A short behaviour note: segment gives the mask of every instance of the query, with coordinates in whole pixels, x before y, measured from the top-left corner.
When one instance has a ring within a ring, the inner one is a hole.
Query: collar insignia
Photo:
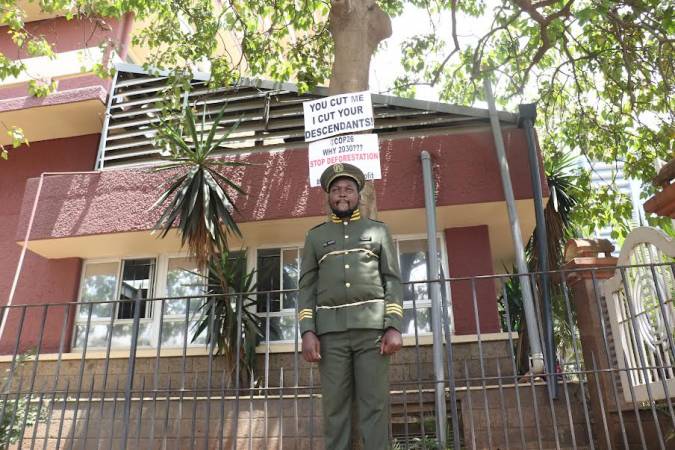
[[[356,209],[348,220],[353,221],[360,220],[361,216],[360,210]],[[336,223],[342,223],[344,219],[339,218],[338,216],[333,213],[332,213],[330,217],[331,222]]]

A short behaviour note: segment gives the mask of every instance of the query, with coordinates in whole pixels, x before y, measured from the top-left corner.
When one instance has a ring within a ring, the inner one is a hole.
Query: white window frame
[[[118,269],[115,291],[115,297],[119,296],[120,285],[122,278],[123,264],[124,260],[141,259],[155,259],[155,267],[152,282],[150,298],[167,298],[167,281],[169,260],[179,258],[190,258],[190,254],[184,251],[153,254],[146,253],[112,258],[98,258],[83,260],[78,289],[78,304],[81,300],[87,265],[117,263]],[[302,251],[303,243],[293,242],[264,244],[256,247],[248,247],[246,251],[246,271],[257,269],[258,254],[259,250],[280,249],[280,274],[281,288],[283,288],[283,251],[288,250]],[[152,301],[148,311],[149,317],[141,319],[141,323],[150,323],[150,346],[138,346],[145,349],[156,349],[160,344],[159,339],[160,310],[159,301]],[[261,320],[263,329],[267,329],[266,318],[297,316],[297,308],[288,308],[273,312],[257,312],[255,305],[251,307]],[[396,253],[400,264],[400,242],[415,240],[426,240],[426,233],[392,235],[396,246]],[[71,343],[72,351],[82,351],[84,347],[75,347],[77,335],[76,331],[77,327],[86,324],[86,320],[78,320],[81,306],[79,303],[75,313]],[[448,264],[448,257],[444,233],[436,233],[440,246],[441,261],[447,272]],[[273,345],[294,343],[295,339],[289,340],[261,341],[263,345]],[[415,302],[418,309],[431,307],[431,299],[423,299]],[[90,325],[97,324],[110,325],[111,318],[104,319],[92,319]],[[403,310],[411,310],[413,305],[412,299],[403,302]],[[163,322],[177,322],[178,316],[163,317]],[[108,348],[87,345],[87,350],[98,351]],[[114,323],[130,323],[134,319],[119,319],[115,318]],[[191,343],[188,338],[188,347],[202,347],[203,343]],[[448,305],[452,331],[453,327],[452,307]],[[172,349],[181,347],[162,345],[161,349]],[[431,335],[431,332],[418,332],[418,336]],[[257,270],[254,276],[257,285],[259,272]],[[449,287],[446,282],[446,291],[450,292]],[[112,313],[117,314],[117,306]],[[123,347],[113,347],[118,350]],[[411,333],[403,336],[412,336]],[[181,316],[181,322],[185,317]]]
[[[73,324],[71,342],[71,349],[74,351],[83,351],[84,347],[75,347],[77,336],[76,331],[77,327],[87,323],[87,318],[83,321],[79,320],[81,306],[85,303],[81,301],[82,295],[82,290],[86,273],[86,267],[90,265],[110,263],[118,263],[118,268],[117,277],[114,295],[112,317],[116,317],[118,305],[115,303],[120,301],[119,296],[122,279],[123,269],[123,264],[125,260],[143,259],[155,259],[155,267],[152,279],[151,293],[148,298],[154,298],[158,297],[158,284],[160,268],[160,255],[156,254],[141,254],[115,258],[99,258],[84,260],[82,265],[78,289],[78,305],[76,309]],[[150,317],[140,318],[140,324],[151,323],[151,342],[156,342],[157,336],[154,332],[155,327],[152,323],[156,318],[154,302],[150,302],[149,309],[149,313]],[[89,320],[89,328],[91,329],[94,324],[110,325],[112,318],[94,319]],[[115,318],[112,324],[127,323],[132,323],[134,319],[121,319]],[[103,347],[99,347],[87,345],[87,351],[105,350],[107,346]],[[139,346],[139,348],[154,348],[151,346]],[[111,352],[114,347],[111,346]]]
[[[444,271],[445,278],[449,278],[448,271],[448,256],[444,233],[438,231],[436,234],[439,246],[439,251],[441,255],[441,261]],[[400,254],[399,243],[402,241],[427,240],[427,233],[417,233],[415,234],[404,234],[391,236],[395,242],[397,255],[400,264]],[[415,301],[416,309],[425,308],[431,308],[431,298]],[[449,297],[448,299],[448,316],[450,320],[450,328],[451,334],[454,327],[454,321],[452,313],[452,309]],[[413,310],[413,300],[407,300],[403,302],[403,310]],[[418,332],[418,336],[432,336],[433,332]],[[449,295],[450,291],[449,282],[446,282],[446,291]],[[410,336],[414,337],[414,333],[410,334],[405,333],[403,336]]]
[[[118,264],[117,280],[115,290],[115,297],[119,296],[120,285],[122,278],[123,264],[124,260],[145,259],[155,259],[155,268],[152,281],[152,292],[149,298],[154,299],[167,298],[167,286],[168,266],[170,259],[185,258],[191,258],[190,254],[186,252],[168,252],[170,253],[152,254],[126,255],[122,257],[110,258],[98,258],[83,260],[78,289],[78,305],[73,323],[73,331],[71,341],[71,350],[76,351],[83,351],[84,346],[75,347],[77,335],[76,330],[78,326],[86,325],[87,320],[79,320],[80,309],[83,304],[82,295],[87,266],[97,264],[114,263]],[[159,335],[161,300],[154,300],[148,306],[149,317],[140,319],[141,324],[150,323],[150,346],[138,345],[143,349],[156,349],[160,346]],[[90,328],[96,324],[110,325],[111,318],[91,319]],[[107,346],[97,346],[87,345],[87,351],[97,351],[106,350]],[[177,322],[178,316],[173,315],[164,317],[163,322]],[[204,343],[192,343],[189,337],[187,348],[203,347]],[[115,319],[113,324],[126,323],[132,323],[133,319]],[[161,345],[161,349],[169,349],[182,348],[182,346]],[[114,347],[110,349],[124,349],[128,347]],[[117,315],[117,304],[112,312]],[[180,319],[184,322],[184,315]]]
[[[283,251],[296,249],[300,253],[304,247],[304,243],[286,243],[284,244],[266,244],[256,247],[251,250],[255,256],[247,262],[249,270],[256,269],[255,275],[256,287],[258,282],[257,278],[260,272],[257,270],[258,252],[262,250],[280,249],[280,260],[281,263],[279,268],[280,272],[279,274],[281,283],[283,283]],[[267,322],[266,318],[283,317],[297,317],[297,307],[292,309],[283,309],[273,312],[261,312],[255,311],[257,315],[261,320],[264,333],[267,333]],[[286,344],[294,342],[296,340],[276,340],[272,341],[264,339],[259,343],[265,345]],[[295,322],[297,333],[299,333],[297,319]],[[282,290],[284,286],[280,286]]]
[[[257,263],[259,250],[272,249],[280,249],[280,250],[297,248],[301,250],[304,244],[287,243],[285,244],[266,244],[253,248],[254,258],[249,259],[248,264],[254,264],[249,270],[256,267]],[[407,234],[391,235],[396,245],[396,252],[400,262],[399,241],[424,240],[428,239],[426,233],[417,233],[415,234]],[[293,316],[297,315],[296,309],[286,309],[275,312],[260,313],[256,312],[258,316],[262,321],[262,327],[266,330],[266,318]],[[448,261],[447,248],[444,233],[436,233],[439,244],[439,249],[441,256],[441,262],[446,273],[448,269]],[[264,339],[259,344],[265,346],[294,344],[295,340],[277,340],[271,341]],[[415,301],[417,309],[431,307],[431,299]],[[448,306],[448,313],[450,321],[450,328],[452,333],[454,322],[450,303]],[[403,310],[412,310],[413,304],[412,300],[403,301]],[[429,336],[433,334],[432,332],[418,332],[418,336]],[[449,283],[446,282],[446,292],[450,292],[449,287]],[[404,334],[404,336],[414,336],[414,333],[410,334]],[[256,277],[260,273],[256,271]],[[446,279],[449,274],[445,273]],[[298,325],[296,319],[296,329]],[[298,334],[298,341],[300,337]]]
[[[158,280],[162,283],[158,283],[157,298],[168,298],[167,284],[168,268],[170,259],[189,258],[193,258],[188,252],[171,252],[162,254],[158,257],[162,259],[161,268],[161,273],[158,268]],[[161,319],[159,313],[161,309],[161,301],[155,301],[157,310],[156,320],[153,321],[152,348],[156,348],[160,345],[159,338],[159,327]],[[179,322],[184,323],[184,315],[172,315],[165,316],[162,323],[171,322]],[[187,348],[204,347],[204,343],[192,343],[190,337],[188,337]],[[182,345],[176,346],[162,345],[161,349],[169,349],[182,348]],[[188,333],[190,326],[188,324]]]

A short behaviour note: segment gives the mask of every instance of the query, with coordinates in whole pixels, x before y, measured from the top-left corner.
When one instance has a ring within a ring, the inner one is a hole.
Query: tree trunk
[[[374,0],[332,0],[329,18],[329,29],[334,41],[334,60],[328,93],[332,95],[369,90],[369,68],[372,55],[381,41],[391,36],[391,22],[389,16],[378,6]],[[362,215],[376,219],[377,212],[374,185],[372,181],[367,181],[362,191],[360,207]],[[361,448],[356,408],[352,405],[352,442],[354,450]]]
[[[333,37],[335,54],[329,89],[330,95],[351,92],[368,90],[370,59],[381,41],[391,36],[391,22],[389,16],[372,0],[333,0],[329,18],[329,29]]]
[[[369,68],[372,55],[381,41],[391,36],[392,31],[390,17],[372,0],[332,0],[329,18],[329,29],[334,41],[334,60],[329,88],[329,95],[369,90]],[[361,195],[361,211],[364,216],[375,218],[377,214],[376,199],[373,182],[369,181],[365,185]]]

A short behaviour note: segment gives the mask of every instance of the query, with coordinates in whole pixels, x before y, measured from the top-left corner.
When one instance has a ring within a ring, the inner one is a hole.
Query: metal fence
[[[320,374],[316,366],[304,362],[298,352],[298,327],[292,326],[292,339],[272,341],[274,319],[284,315],[270,310],[271,300],[292,290],[180,298],[134,299],[130,319],[112,313],[103,329],[98,312],[119,302],[58,303],[4,307],[10,333],[2,340],[4,373],[0,398],[0,447],[41,449],[54,448],[204,448],[322,448]],[[422,294],[428,291],[428,281],[407,285],[405,347],[390,360],[392,448],[439,448],[437,424],[447,427],[447,448],[673,448],[675,442],[673,325],[675,317],[672,261],[611,268],[576,269],[551,272],[557,368],[543,373],[529,374],[524,333],[535,332],[524,324],[519,277],[508,275],[433,280],[443,286],[442,325],[445,345],[434,353],[427,327],[428,306]],[[214,330],[241,329],[248,319],[241,305],[260,306],[262,298],[269,313],[257,313],[261,333],[255,354],[244,333],[234,333],[219,355]],[[192,339],[205,309],[220,302],[236,311],[235,316],[209,315],[202,338]],[[437,417],[435,389],[440,385],[444,389],[447,417]],[[184,317],[164,319],[169,302],[184,302]],[[143,320],[155,318],[153,341],[143,337]],[[439,380],[434,370],[434,357],[441,356],[445,375]],[[536,299],[541,273],[529,273]],[[177,337],[169,342],[160,337],[169,329]],[[468,302],[471,308],[459,308],[458,302]]]

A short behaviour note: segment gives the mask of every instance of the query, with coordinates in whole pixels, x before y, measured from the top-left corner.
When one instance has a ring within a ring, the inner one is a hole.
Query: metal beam
[[[549,271],[547,236],[539,162],[534,135],[534,122],[536,118],[536,104],[519,105],[519,121],[524,129],[527,139],[531,181],[533,187],[534,203],[536,218],[536,242],[538,250],[538,261],[541,280],[543,307],[542,312],[544,324],[542,328],[544,333],[545,359],[547,373],[555,374],[555,346],[553,332],[552,307],[550,293]],[[558,397],[557,380],[556,376],[547,376],[547,383],[550,397],[554,398]]]
[[[484,89],[489,111],[495,146],[508,213],[516,260],[516,266],[520,280],[524,311],[528,329],[528,336],[530,347],[530,370],[534,373],[541,373],[544,369],[542,349],[538,329],[537,319],[528,272],[521,235],[521,230],[510,176],[510,172],[506,155],[501,128],[497,114],[494,97],[492,91],[490,80],[486,77],[484,81]]]
[[[429,291],[431,302],[433,345],[432,351],[435,380],[436,435],[439,448],[446,448],[447,434],[446,435],[447,413],[445,395],[445,377],[443,359],[443,338],[440,277],[439,263],[436,232],[436,208],[431,163],[430,154],[426,151],[422,151],[420,155],[422,164],[427,231],[427,243],[428,247],[427,260],[427,279],[429,283]],[[452,345],[449,341],[446,345]]]

